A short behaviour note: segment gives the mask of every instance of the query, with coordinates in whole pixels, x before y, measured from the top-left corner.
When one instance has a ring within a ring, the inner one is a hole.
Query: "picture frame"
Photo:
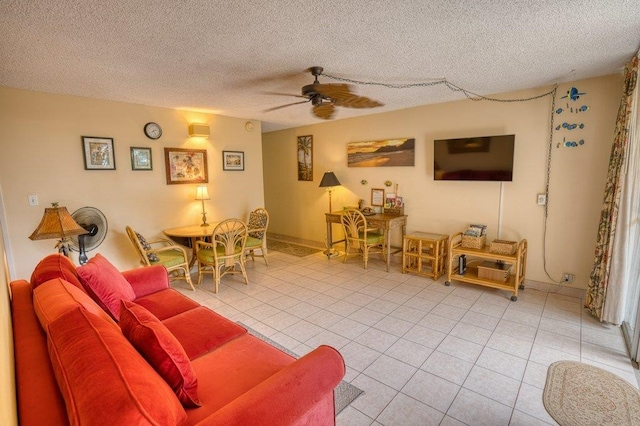
[[[207,151],[202,149],[164,148],[166,179],[167,184],[208,183]]]
[[[313,136],[311,135],[297,136],[297,143],[298,181],[313,181]]]
[[[152,152],[151,148],[147,147],[130,147],[131,162],[131,166],[132,170],[137,171],[149,171],[153,170],[152,157]]]
[[[116,168],[114,149],[114,139],[106,137],[82,136],[82,142],[84,162],[84,166],[85,170],[115,170]]]
[[[376,188],[372,188],[371,191],[371,206],[385,207],[384,206],[385,198],[384,189]]]
[[[244,151],[222,151],[222,155],[223,171],[244,171]]]
[[[395,139],[376,140],[347,143],[347,167],[393,167],[404,166],[415,167],[415,138],[397,138]]]

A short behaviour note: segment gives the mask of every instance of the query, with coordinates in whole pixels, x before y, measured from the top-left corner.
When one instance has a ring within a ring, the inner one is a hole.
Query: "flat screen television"
[[[498,135],[494,136],[434,140],[434,180],[492,181],[513,181],[513,173],[515,135]]]

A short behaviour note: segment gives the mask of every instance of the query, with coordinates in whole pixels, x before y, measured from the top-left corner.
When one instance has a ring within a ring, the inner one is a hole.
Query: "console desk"
[[[384,230],[386,245],[385,249],[386,257],[386,267],[388,273],[390,262],[392,251],[390,233],[391,229],[399,229],[404,237],[406,230],[407,215],[396,215],[385,213],[378,213],[370,216],[365,216],[368,228],[375,228]],[[332,233],[332,224],[336,223],[341,225],[341,218],[345,211],[336,211],[329,213],[325,213],[327,229],[327,258],[331,257],[331,250],[333,245],[345,241],[343,240],[333,242]],[[402,248],[399,248],[392,253],[401,252]]]

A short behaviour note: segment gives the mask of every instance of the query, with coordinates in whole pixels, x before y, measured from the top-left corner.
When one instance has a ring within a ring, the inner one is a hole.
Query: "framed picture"
[[[298,170],[298,181],[313,181],[313,135],[297,136],[297,148]]]
[[[385,199],[384,190],[384,189],[371,188],[371,205],[374,206],[384,206]]]
[[[207,183],[208,179],[207,154],[206,150],[173,148],[164,148],[166,176],[167,184]]]
[[[415,166],[415,138],[403,138],[401,139],[390,139],[373,141],[353,142],[347,143],[347,167],[382,167],[405,166]]]
[[[131,164],[132,170],[141,170],[145,171],[148,170],[152,170],[152,155],[151,148],[143,147],[130,147],[131,160]]]
[[[223,171],[244,171],[244,152],[238,151],[222,151]]]
[[[82,140],[85,170],[116,170],[115,162],[113,138],[82,136]]]

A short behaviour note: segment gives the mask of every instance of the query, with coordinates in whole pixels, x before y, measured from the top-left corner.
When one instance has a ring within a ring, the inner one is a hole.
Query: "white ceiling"
[[[637,0],[325,0],[316,2],[297,0],[119,0],[90,1],[76,0],[1,0],[0,5],[0,86],[11,87],[172,108],[202,110],[227,116],[262,120],[264,132],[323,121],[312,116],[310,104],[295,105],[269,112],[263,110],[302,99],[272,93],[298,95],[302,86],[314,81],[306,69],[315,65],[323,66],[327,74],[364,81],[387,83],[418,83],[443,78],[474,93],[492,94],[619,72],[640,46],[640,7]],[[339,108],[336,119],[464,98],[442,85],[404,89],[358,85],[355,93],[384,102],[384,107],[362,110]],[[321,77],[321,83],[337,82]]]

